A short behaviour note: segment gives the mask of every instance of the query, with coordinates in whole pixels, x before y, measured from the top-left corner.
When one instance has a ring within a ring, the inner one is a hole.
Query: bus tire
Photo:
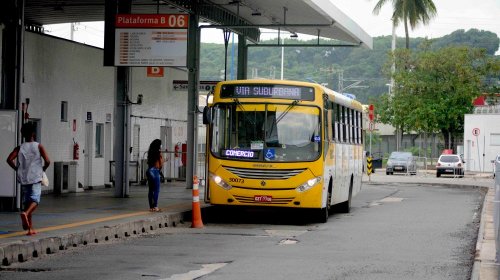
[[[351,204],[353,187],[353,177],[351,176],[349,191],[348,200],[341,203],[337,205],[337,211],[340,213],[350,213]]]
[[[326,206],[328,210],[328,214],[330,215],[333,214],[334,210],[332,204],[333,185],[333,183],[332,179],[330,179],[327,196],[327,201]]]
[[[318,210],[317,218],[317,222],[322,223],[326,223],[328,220],[329,216],[328,207],[325,207]]]
[[[327,195],[327,199],[325,207],[318,210],[317,219],[319,223],[325,223],[328,221],[329,215],[332,210],[331,208],[332,190],[332,181],[330,181]]]

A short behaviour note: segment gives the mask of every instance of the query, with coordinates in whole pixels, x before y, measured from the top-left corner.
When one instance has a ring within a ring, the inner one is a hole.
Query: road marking
[[[151,214],[152,215],[156,214],[155,212],[143,211],[135,212],[124,214],[116,215],[100,218],[88,220],[72,223],[35,229],[39,233],[71,228],[87,225],[99,223],[109,221],[116,220],[138,216],[143,215],[147,215]],[[26,231],[18,231],[20,232],[15,232],[7,234],[0,235],[0,239],[5,238],[20,236],[26,235]],[[186,205],[186,203],[180,203],[161,208],[164,210],[172,210]]]
[[[215,271],[227,265],[227,263],[215,263],[211,264],[203,264],[201,269],[197,270],[193,270],[186,273],[180,274],[175,274],[168,278],[160,279],[163,280],[191,280],[198,279]]]
[[[378,201],[380,202],[400,202],[404,200],[404,198],[392,197],[387,197],[381,200]]]
[[[284,239],[280,240],[278,244],[281,245],[292,245],[298,243],[299,241],[295,239],[285,238],[287,239]]]
[[[270,236],[277,237],[296,237],[303,234],[307,232],[307,230],[274,230],[268,229],[264,231]]]

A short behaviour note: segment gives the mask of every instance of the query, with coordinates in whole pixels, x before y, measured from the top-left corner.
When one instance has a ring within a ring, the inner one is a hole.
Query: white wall
[[[84,180],[84,161],[83,150],[85,146],[85,127],[87,112],[92,112],[94,135],[96,123],[106,123],[106,114],[114,116],[115,80],[115,67],[103,67],[103,51],[100,49],[41,34],[26,32],[25,41],[25,67],[24,80],[21,90],[22,94],[21,99],[30,98],[29,112],[30,118],[41,119],[41,134],[40,141],[46,148],[52,162],[61,161],[72,161],[73,138],[80,144],[80,157],[78,161],[77,180],[83,184]],[[174,142],[186,142],[187,92],[174,92],[171,88],[173,79],[187,80],[187,72],[165,67],[165,75],[161,78],[146,78],[146,68],[132,68],[131,100],[135,102],[137,94],[144,94],[143,105],[132,105],[132,115],[157,118],[132,118],[132,124],[139,124],[141,128],[140,152],[146,151],[151,141],[160,136],[160,125],[170,124],[174,129]],[[104,158],[95,158],[95,151],[87,151],[92,158],[92,186],[100,186],[108,182],[104,170],[109,168],[109,162],[105,162]],[[61,122],[60,117],[61,101],[68,101],[68,122]],[[54,172],[52,165],[47,173],[51,181]],[[73,119],[76,120],[77,130],[73,132]]]
[[[497,154],[500,154],[500,145],[496,145],[490,141],[492,134],[496,134],[500,135],[500,114],[466,114],[464,121],[464,156],[466,163],[466,170],[480,172],[493,172],[493,167],[491,162]],[[472,134],[473,128],[479,128],[480,133],[477,137]]]

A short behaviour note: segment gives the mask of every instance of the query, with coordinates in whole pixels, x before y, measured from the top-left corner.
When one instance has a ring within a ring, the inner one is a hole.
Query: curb
[[[476,243],[476,247],[474,261],[471,274],[471,280],[479,280],[480,278],[480,273],[481,263],[482,261],[480,257],[482,246],[482,242],[484,238],[484,233],[486,221],[486,213],[485,215],[486,204],[488,200],[488,194],[491,190],[491,188],[488,188],[488,192],[485,195],[483,203],[481,209],[480,223],[477,240]]]
[[[186,215],[190,213],[191,210],[184,212],[166,214],[145,219],[121,223],[111,226],[103,226],[75,233],[66,234],[56,237],[48,237],[30,241],[16,241],[5,244],[0,247],[0,257],[1,261],[0,268],[5,267],[17,262],[23,262],[35,259],[74,247],[107,242],[114,240],[121,239],[144,234],[153,233],[157,230],[168,227],[175,227],[180,224],[184,223]]]

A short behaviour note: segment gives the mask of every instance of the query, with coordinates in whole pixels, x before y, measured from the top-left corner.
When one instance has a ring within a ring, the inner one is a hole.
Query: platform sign
[[[198,90],[201,91],[210,91],[214,90],[216,85],[219,81],[199,81]],[[188,81],[186,80],[173,80],[172,83],[172,87],[174,91],[187,91],[188,89]]]
[[[144,67],[149,66],[187,66],[187,60],[188,14],[120,14],[116,16],[115,25],[115,57],[114,62],[115,66],[140,66]]]

